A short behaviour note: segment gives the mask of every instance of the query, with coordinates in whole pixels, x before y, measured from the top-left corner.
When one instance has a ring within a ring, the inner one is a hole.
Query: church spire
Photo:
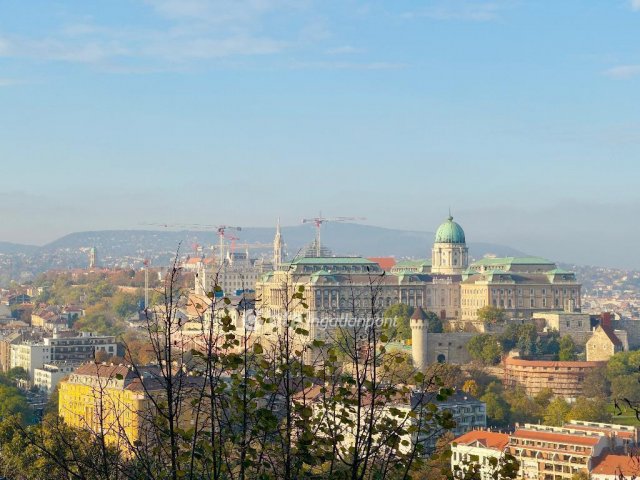
[[[278,270],[282,264],[283,258],[283,245],[281,232],[280,227],[280,220],[278,217],[277,223],[273,246],[273,269]]]

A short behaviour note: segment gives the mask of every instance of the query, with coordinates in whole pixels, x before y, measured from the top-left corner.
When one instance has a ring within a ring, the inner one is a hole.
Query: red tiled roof
[[[602,330],[607,336],[612,343],[616,346],[622,347],[622,343],[618,337],[615,334],[613,330],[610,326],[606,325],[599,325]]]
[[[376,263],[384,270],[388,271],[389,270],[394,266],[395,266],[396,262],[395,258],[391,257],[370,257],[372,258],[367,258],[367,259]]]
[[[509,442],[509,435],[504,433],[485,431],[487,430],[475,430],[466,433],[454,440],[455,443],[467,445],[478,442],[488,448],[499,450],[503,450]]]
[[[558,443],[581,445],[586,446],[594,446],[599,443],[601,437],[593,436],[584,436],[553,432],[547,432],[524,429],[517,429],[512,435],[513,438],[518,438]]]
[[[630,478],[631,476],[640,474],[640,458],[636,456],[622,455],[606,454],[590,473],[594,474],[617,475],[622,475],[626,478]]]

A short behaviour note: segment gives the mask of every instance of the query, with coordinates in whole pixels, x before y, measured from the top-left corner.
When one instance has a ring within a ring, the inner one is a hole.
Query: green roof
[[[375,262],[361,257],[305,257],[301,258],[295,259],[291,262],[291,265],[334,265],[338,264],[349,265],[379,265]]]
[[[556,268],[545,273],[550,274],[572,274],[575,272],[568,271],[560,268]]]
[[[418,259],[416,260],[404,260],[399,262],[394,265],[393,269],[406,268],[412,268],[424,266],[432,266],[432,259]]]
[[[450,215],[446,221],[440,225],[436,232],[435,239],[435,243],[442,243],[465,244],[465,235],[461,226],[457,223],[453,221],[453,217]]]
[[[503,265],[544,265],[555,264],[551,261],[542,257],[529,256],[525,257],[508,257],[492,258],[488,257],[475,261],[472,265],[486,266]]]

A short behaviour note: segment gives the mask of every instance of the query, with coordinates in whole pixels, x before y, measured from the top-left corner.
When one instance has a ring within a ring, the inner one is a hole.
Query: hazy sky
[[[141,222],[272,225],[278,215],[286,225],[315,214],[365,216],[369,224],[433,231],[451,208],[470,240],[500,243],[558,260],[640,268],[637,238],[640,234],[640,0],[484,1],[179,0],[31,1],[0,2],[0,240],[40,244],[72,231],[139,227]]]

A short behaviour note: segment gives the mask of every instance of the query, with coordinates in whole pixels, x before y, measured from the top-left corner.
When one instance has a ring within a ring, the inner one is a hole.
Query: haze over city
[[[22,0],[0,5],[0,480],[518,480],[640,480],[640,226],[640,0]]]
[[[640,228],[634,218],[639,206],[637,160],[640,156],[639,46],[640,6],[636,0],[602,2],[466,1],[394,2],[149,0],[106,2],[7,2],[0,5],[0,155],[3,167],[0,240],[40,245],[73,231],[139,228],[142,223],[189,223],[272,227],[277,217],[287,226],[318,213],[367,217],[366,224],[432,232],[450,210],[474,241],[498,243],[560,261],[640,269],[640,258],[632,255]]]

